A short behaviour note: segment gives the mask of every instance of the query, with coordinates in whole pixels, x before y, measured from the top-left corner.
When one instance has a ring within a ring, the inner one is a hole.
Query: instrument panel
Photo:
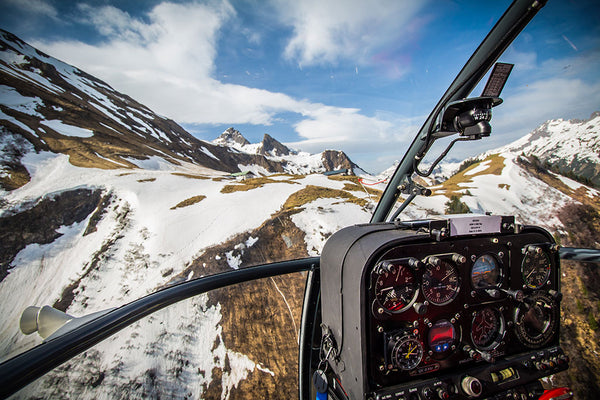
[[[559,307],[557,247],[538,232],[516,235],[466,238],[449,242],[435,242],[393,246],[373,261],[367,272],[366,284],[368,323],[369,377],[374,387],[385,387],[451,370],[461,369],[481,363],[491,363],[511,355],[542,348],[558,341]]]
[[[319,368],[326,369],[348,398],[380,400],[419,400],[489,398],[502,398],[539,389],[539,379],[568,368],[568,359],[559,346],[560,304],[560,261],[553,237],[540,227],[517,225],[512,216],[470,215],[393,223],[356,225],[342,229],[328,240],[322,252],[320,272],[322,333]]]

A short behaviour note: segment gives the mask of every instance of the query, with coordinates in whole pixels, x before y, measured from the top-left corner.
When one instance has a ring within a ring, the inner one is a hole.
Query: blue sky
[[[252,142],[258,142],[266,132],[294,148],[315,153],[330,148],[343,150],[367,171],[380,172],[401,156],[430,111],[464,63],[511,2],[505,1],[406,1],[396,0],[362,1],[348,0],[114,1],[0,0],[0,26],[53,56],[89,72],[162,115],[172,118],[201,139],[212,140],[231,125],[239,130]],[[551,0],[500,60],[517,64],[502,94],[505,103],[494,110],[492,137],[455,148],[449,157],[461,158],[511,142],[551,118],[588,118],[593,111],[600,110],[600,1]]]

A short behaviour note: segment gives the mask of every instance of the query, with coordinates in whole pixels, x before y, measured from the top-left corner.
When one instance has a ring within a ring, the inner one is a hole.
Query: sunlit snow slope
[[[210,274],[278,260],[318,255],[329,235],[346,225],[368,222],[389,173],[376,177],[365,175],[341,152],[331,151],[316,155],[292,151],[268,135],[258,144],[249,144],[240,133],[231,128],[213,142],[199,141],[172,121],[165,119],[95,78],[35,50],[7,32],[1,32],[0,71],[4,83],[0,87],[0,226],[0,305],[0,360],[42,341],[37,335],[25,336],[18,331],[20,313],[28,306],[49,304],[75,316],[115,307],[172,284]],[[16,398],[288,398],[296,395],[298,331],[305,275],[293,276],[240,285],[183,302],[140,321],[24,389]],[[515,144],[483,155],[442,183],[432,187],[432,197],[418,197],[401,216],[404,220],[444,214],[453,195],[475,212],[515,215],[520,222],[542,225],[554,233],[563,229],[556,212],[568,203],[600,203],[598,190],[539,167],[532,155],[561,167],[561,159],[568,165],[597,153],[598,116],[587,122],[553,121]],[[347,170],[362,176],[323,176],[322,171]],[[548,148],[572,148],[570,137],[579,138],[577,149],[565,154]],[[231,172],[252,172],[254,176],[233,177]]]

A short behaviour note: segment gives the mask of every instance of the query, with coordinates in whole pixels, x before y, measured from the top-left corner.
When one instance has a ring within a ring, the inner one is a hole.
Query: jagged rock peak
[[[233,143],[238,144],[243,146],[251,143],[237,130],[232,127],[230,127],[221,134],[214,142],[221,144],[229,144]]]
[[[322,154],[322,161],[324,166],[327,171],[332,171],[344,169],[347,169],[350,174],[354,174],[354,169],[358,166],[352,162],[349,158],[343,151],[333,150],[325,150]]]
[[[279,156],[285,155],[289,155],[291,150],[284,145],[269,135],[265,133],[262,142],[258,150],[258,154]]]

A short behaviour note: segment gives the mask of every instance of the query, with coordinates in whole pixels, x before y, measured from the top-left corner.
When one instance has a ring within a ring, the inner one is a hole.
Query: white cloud
[[[125,12],[113,7],[80,6],[83,20],[92,25],[106,38],[106,42],[93,46],[77,41],[67,41],[48,43],[32,43],[37,47],[104,80],[116,89],[133,97],[152,109],[181,123],[242,124],[271,125],[279,113],[294,112],[306,118],[294,127],[304,140],[297,143],[304,150],[320,151],[324,148],[365,149],[364,142],[377,138],[391,138],[392,124],[384,119],[363,116],[358,109],[339,108],[297,99],[282,93],[232,84],[225,84],[213,78],[218,35],[236,13],[228,2],[206,4],[181,4],[162,3],[153,8],[145,19],[135,18]]]
[[[284,55],[291,60],[295,60],[301,65],[314,65],[334,63],[346,58],[358,63],[370,62],[375,53],[387,44],[394,43],[396,49],[409,41],[422,25],[424,19],[416,15],[426,3],[425,1],[399,0],[366,1],[362,0],[309,0],[305,1],[289,0],[273,0],[284,22],[293,28],[294,33],[287,45]]]
[[[511,63],[515,65],[516,70],[526,71],[535,69],[537,66],[537,53],[533,52],[523,52],[518,49],[514,46],[510,46],[502,56],[502,61],[505,62]]]
[[[600,108],[600,83],[589,84],[577,79],[552,78],[535,82],[523,88],[508,98],[506,103],[500,106],[494,121],[495,129],[509,133],[525,129],[530,130],[549,119],[558,118],[576,118],[589,117],[589,115],[581,115],[581,110],[592,110]]]
[[[51,17],[52,18],[57,18],[58,13],[54,6],[43,0],[4,0],[5,2],[10,4],[20,9],[30,13],[38,14]]]

